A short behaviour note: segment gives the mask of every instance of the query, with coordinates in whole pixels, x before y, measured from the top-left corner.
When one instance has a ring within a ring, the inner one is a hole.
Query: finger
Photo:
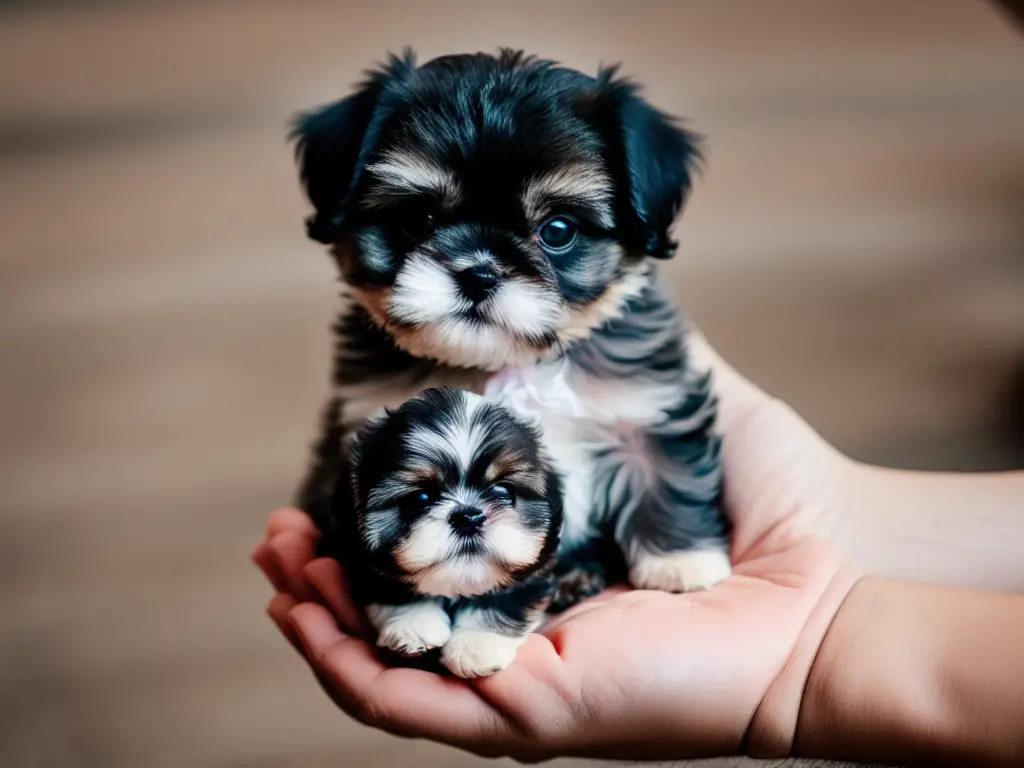
[[[325,694],[340,708],[344,709],[343,702],[330,680],[307,658],[305,650],[289,617],[290,610],[298,604],[290,595],[280,594],[273,598],[267,606],[267,613],[284,636],[311,670]]]
[[[268,546],[289,592],[300,602],[312,599],[311,591],[304,578],[303,569],[315,556],[315,543],[309,537],[288,531],[273,536],[269,539]]]
[[[274,512],[269,516],[266,531],[268,538],[280,533],[291,532],[314,539],[319,538],[319,533],[312,519],[304,512],[295,508],[284,508]]]
[[[283,593],[289,591],[288,585],[277,565],[276,561],[270,548],[268,540],[264,539],[253,551],[250,556],[251,560],[255,563],[268,580],[275,591]]]
[[[284,637],[301,656],[305,659],[305,652],[298,635],[289,617],[290,612],[297,604],[295,600],[290,594],[279,593],[267,603],[266,612]]]
[[[571,703],[580,701],[580,677],[568,666],[554,643],[542,634],[529,635],[518,651],[514,663],[496,674],[472,681],[472,686],[494,710],[503,714],[516,733],[525,737],[535,749],[542,746],[538,735],[545,733],[568,733],[574,728],[578,710]]]
[[[323,602],[334,614],[343,632],[356,637],[369,638],[372,634],[363,612],[355,604],[350,595],[348,583],[344,570],[338,561],[328,558],[318,558],[307,564],[304,570],[304,579],[320,596]]]
[[[477,752],[483,743],[507,740],[511,735],[507,723],[490,708],[476,692],[462,681],[416,669],[384,667],[370,644],[342,633],[329,610],[317,604],[308,603],[295,606],[290,616],[307,655],[332,683],[351,714],[366,724],[407,735],[425,737],[451,744],[463,745]]]

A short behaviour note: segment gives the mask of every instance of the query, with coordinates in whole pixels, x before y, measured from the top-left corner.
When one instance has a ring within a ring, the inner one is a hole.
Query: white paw
[[[511,665],[515,658],[519,647],[524,643],[526,637],[510,637],[479,630],[456,630],[442,651],[442,661],[446,668],[455,675],[464,678],[485,677],[502,670]]]
[[[691,592],[710,588],[727,579],[731,574],[731,565],[727,552],[716,549],[707,549],[684,551],[665,554],[652,553],[639,548],[632,559],[628,578],[635,589],[653,589],[671,592]]]
[[[378,627],[378,646],[406,656],[418,656],[432,649],[445,645],[451,635],[451,626],[449,616],[441,607],[434,603],[426,602],[403,606],[370,606],[367,610],[367,614],[373,624]]]

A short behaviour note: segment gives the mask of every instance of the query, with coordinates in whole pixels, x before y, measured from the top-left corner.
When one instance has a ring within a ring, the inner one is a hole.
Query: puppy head
[[[431,389],[370,423],[356,437],[351,447],[352,475],[361,541],[373,564],[382,572],[398,578],[420,593],[453,597],[478,594],[515,582],[548,563],[555,554],[561,522],[559,480],[543,458],[536,433],[500,406],[485,402],[479,395],[449,388]]]
[[[330,245],[352,294],[399,345],[413,354],[450,364],[491,370],[543,358],[617,314],[625,300],[646,286],[646,257],[669,258],[675,249],[668,233],[688,193],[692,168],[698,156],[693,137],[639,97],[637,87],[606,68],[595,78],[508,50],[497,55],[449,55],[417,67],[410,53],[373,72],[353,96],[300,117],[294,130],[302,180],[316,213],[307,221],[310,237]]]

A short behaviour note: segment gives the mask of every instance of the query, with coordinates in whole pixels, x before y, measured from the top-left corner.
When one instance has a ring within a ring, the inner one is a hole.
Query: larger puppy
[[[327,407],[313,466],[298,499],[324,531],[323,551],[346,560],[346,550],[370,528],[394,550],[409,546],[409,526],[364,520],[352,506],[345,438],[382,407],[396,407],[426,388],[444,386],[481,391],[488,385],[535,394],[525,406],[536,414],[546,452],[561,475],[564,497],[559,551],[562,606],[603,588],[608,560],[598,555],[614,542],[634,587],[686,591],[710,587],[729,576],[728,524],[718,510],[721,485],[718,438],[712,432],[715,408],[708,380],[689,371],[682,316],[656,280],[655,262],[674,255],[669,231],[688,193],[697,152],[693,137],[640,97],[637,87],[608,68],[593,77],[506,49],[497,55],[447,55],[417,67],[409,54],[373,71],[353,95],[299,117],[295,130],[301,177],[315,212],[307,223],[310,237],[331,247],[349,299],[336,327],[334,394]],[[358,587],[365,602],[382,602],[371,586]],[[455,593],[482,585],[446,584]]]

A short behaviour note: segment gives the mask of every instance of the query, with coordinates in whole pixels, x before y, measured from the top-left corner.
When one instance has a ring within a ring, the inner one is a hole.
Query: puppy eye
[[[556,217],[548,220],[539,227],[537,234],[542,245],[551,252],[562,253],[570,249],[576,240],[578,229],[575,223],[564,217]]]
[[[419,241],[424,239],[434,232],[438,225],[438,216],[434,211],[424,208],[412,208],[401,213],[399,223],[402,233],[412,240]]]
[[[502,484],[497,484],[491,487],[490,491],[493,498],[500,503],[510,505],[510,506],[515,504],[515,495],[511,488]]]
[[[440,494],[434,490],[428,489],[421,489],[410,494],[403,500],[402,507],[408,512],[416,513],[425,511],[436,504],[440,499]]]

